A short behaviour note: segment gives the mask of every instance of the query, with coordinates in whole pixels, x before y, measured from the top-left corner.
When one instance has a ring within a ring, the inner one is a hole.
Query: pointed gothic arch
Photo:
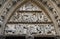
[[[17,7],[13,10],[15,11],[17,8]],[[10,17],[9,15],[8,19]],[[35,1],[34,0],[34,2],[35,2]],[[23,4],[23,3],[22,2],[22,4]],[[19,8],[19,5],[18,6]],[[10,12],[9,11],[9,13],[10,13]],[[11,14],[12,14],[12,13],[11,12]],[[6,21],[7,21],[7,20],[6,19]]]
[[[47,7],[43,4],[43,3],[36,0],[23,0],[21,3],[20,1],[16,3],[17,4],[13,6],[10,10],[10,12],[9,10],[6,16],[6,19],[4,19],[3,23],[2,27],[3,25],[2,29],[2,33],[3,31],[4,33],[5,25],[7,25],[8,22],[12,15],[17,9],[18,8],[20,7],[29,1],[30,1],[35,4],[45,12],[49,17],[52,21],[54,25],[57,37],[59,34],[60,36],[59,32],[60,34],[58,27],[58,23],[57,23],[55,18],[51,11],[47,9],[49,8]],[[60,11],[56,12],[58,13]],[[60,15],[56,16],[58,17]],[[2,10],[3,10],[3,9],[2,8]],[[3,14],[3,11],[2,12]],[[1,15],[1,14],[0,13],[0,15]],[[59,21],[58,20],[58,22],[59,22]],[[57,15],[57,14],[56,14],[56,15]],[[59,18],[60,18],[60,17],[59,17]]]

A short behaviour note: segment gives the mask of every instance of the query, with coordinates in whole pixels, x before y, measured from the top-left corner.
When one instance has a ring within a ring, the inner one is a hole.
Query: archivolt
[[[9,12],[8,11],[8,15],[7,15],[5,20],[4,21],[3,26],[7,25],[6,24],[10,18],[10,17],[18,7],[19,7],[23,4],[29,1],[30,1],[36,4],[43,10],[46,12],[46,15],[47,13],[53,22],[56,30],[57,35],[59,35],[58,26],[58,25],[53,15],[51,13],[53,12],[51,12],[46,8],[48,7],[46,7],[40,2],[36,0],[24,0],[26,1],[19,2],[11,8]],[[3,27],[3,32],[4,30],[4,28],[6,27]]]

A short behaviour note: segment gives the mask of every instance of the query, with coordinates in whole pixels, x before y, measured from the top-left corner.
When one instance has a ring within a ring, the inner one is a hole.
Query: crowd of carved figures
[[[4,10],[1,12],[1,16],[0,16],[0,24],[3,24],[5,18],[5,20],[8,14],[10,14],[8,13],[12,7],[14,6],[18,1],[20,1],[20,0],[13,0],[8,3],[7,6],[4,8]],[[48,0],[38,0],[41,1],[45,6],[47,6],[48,8],[52,12],[52,15],[54,16],[57,22],[59,27],[60,26],[60,18],[59,18],[57,10],[51,5]],[[34,22],[36,22],[37,19],[34,18],[37,18],[37,17],[35,17],[35,15],[33,15],[33,14],[29,13],[29,15],[27,13],[25,13],[26,15],[22,14],[22,16],[24,19],[28,19],[29,20],[28,18],[30,18],[31,17],[31,19],[33,19],[32,21]],[[20,30],[16,30],[16,29],[14,29],[14,27],[12,27],[13,29],[10,31],[10,30],[7,29],[7,28],[5,29],[7,33],[10,33],[11,34],[11,31],[12,33],[18,34]],[[57,0],[55,1],[55,0],[53,0],[58,5],[58,7],[60,7],[60,2],[56,2]],[[0,6],[3,5],[5,3],[5,0],[4,1],[2,0],[3,2],[0,2]],[[31,10],[33,7],[29,5],[30,9],[28,9],[27,5],[26,5],[27,10]],[[51,33],[55,34],[55,31],[53,29],[50,28],[50,30],[53,30],[53,31],[51,31]],[[43,28],[42,30],[44,29],[44,31],[41,31],[42,32],[42,34],[46,34],[47,32],[43,33],[45,31],[44,27]],[[22,24],[22,28],[26,33],[27,29],[23,29],[23,27],[25,24],[24,25]],[[41,21],[43,19],[44,22],[43,16],[46,17],[42,14],[42,18],[41,18]],[[38,9],[38,8],[35,7],[35,9],[33,9],[33,11]],[[24,7],[19,10],[26,10],[26,9],[23,9]],[[13,26],[13,25],[7,25],[7,27],[9,26],[10,29],[10,26]],[[16,16],[16,18],[21,19],[19,17]],[[30,24],[28,26],[26,25],[27,27],[30,26]],[[39,32],[39,30],[35,30]],[[19,13],[20,15],[19,16],[21,15],[21,13]],[[17,24],[15,25],[14,26],[17,26]],[[18,25],[18,28],[20,24]],[[46,30],[48,31],[49,29]],[[33,15],[32,17],[31,15]],[[38,26],[40,28],[40,26]],[[7,32],[8,30],[9,32]],[[18,33],[16,33],[18,31]],[[28,29],[29,32],[29,29]],[[28,15],[26,16],[26,15]],[[34,26],[36,26],[34,25]],[[34,27],[33,28],[34,29]],[[31,7],[32,7],[32,8]],[[40,10],[40,9],[39,9]],[[43,12],[43,11],[42,11]],[[41,13],[40,13],[41,14]],[[14,16],[15,17],[15,16]],[[27,16],[28,16],[28,17]],[[14,18],[15,19],[15,18]],[[39,18],[38,18],[39,19]],[[35,19],[35,20],[34,20]],[[44,25],[43,25],[44,26]],[[20,27],[21,27],[21,26]],[[6,29],[7,29],[7,30]],[[22,31],[23,32],[23,31]],[[35,31],[34,31],[35,32]],[[32,33],[32,32],[31,32]],[[50,32],[49,32],[50,33]],[[22,33],[21,33],[22,34]],[[23,34],[24,34],[24,33]]]
[[[14,13],[14,15],[12,15],[11,19],[9,20],[9,22],[29,22],[30,23],[30,22],[51,22],[51,20],[46,16],[46,14],[44,13],[45,12],[38,8],[37,6],[35,6],[29,2],[29,3],[27,3],[26,5],[23,5],[24,6],[17,9],[17,11]],[[38,25],[38,24],[29,24],[27,23],[27,24],[21,24],[21,25],[13,25],[12,30],[10,30],[9,28],[11,28],[10,26],[8,26],[8,24],[7,25],[8,27],[7,26],[5,30],[6,31],[5,34],[12,34],[15,33],[15,34],[27,34],[28,33],[29,35],[32,35],[32,34],[46,34],[47,35],[49,33],[55,35],[55,30],[54,30],[54,27],[50,27],[53,26],[53,25],[50,24],[50,25],[48,24],[48,25],[44,25],[42,24],[42,25]],[[13,28],[16,26],[17,30]],[[49,29],[45,30],[46,28],[49,28]],[[37,11],[37,12],[33,12],[33,11]],[[27,4],[30,6],[27,6]],[[18,28],[18,26],[21,26]],[[53,28],[53,29],[50,29],[50,28]],[[26,11],[28,11],[27,13]],[[45,28],[44,26],[46,26]],[[52,32],[50,30],[52,30]],[[23,11],[24,11],[24,12]],[[29,11],[30,11],[30,12]],[[39,12],[38,11],[39,11]],[[51,25],[51,26],[50,26]],[[9,28],[8,28],[9,27]],[[7,28],[8,28],[8,29]],[[19,29],[20,28],[20,29]],[[41,29],[40,28],[41,28]],[[50,29],[50,30],[49,30]],[[54,33],[54,34],[53,34]]]
[[[35,6],[32,4],[30,2],[22,6],[24,6],[17,9],[17,10],[12,17],[10,21],[13,21],[13,22],[16,21],[16,22],[50,22],[52,20],[48,19],[48,17],[46,16],[45,12],[37,7],[37,6]],[[23,11],[28,11],[28,12],[23,12]],[[37,12],[33,12],[33,11],[37,11]],[[28,4],[29,6],[26,5]],[[20,12],[20,11],[22,11]],[[29,11],[31,11],[29,12]],[[39,11],[40,10],[40,11]],[[39,12],[38,12],[39,11]]]
[[[15,12],[15,13],[10,20],[10,22],[51,22],[50,18],[49,20],[48,17],[43,13],[37,12],[31,13],[33,12],[22,12],[24,13],[20,12],[22,13],[18,12],[20,13]]]
[[[36,6],[38,5],[33,4],[32,2],[32,5],[29,1],[29,3],[27,3],[18,9],[21,11],[40,11],[40,9]]]
[[[46,35],[55,35],[56,33],[54,27],[54,25],[52,24],[7,24],[5,30],[5,34],[6,34],[10,35],[8,34],[19,35],[17,34],[24,35],[30,35],[39,34],[43,35],[41,34]]]

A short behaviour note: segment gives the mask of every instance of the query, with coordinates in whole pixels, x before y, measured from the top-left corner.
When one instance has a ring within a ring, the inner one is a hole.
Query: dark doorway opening
[[[25,39],[25,37],[23,36],[8,36],[4,39]]]
[[[56,39],[53,37],[36,37],[33,39]]]
[[[26,39],[25,36],[8,36],[4,39]],[[55,37],[34,37],[34,39],[55,39]]]

